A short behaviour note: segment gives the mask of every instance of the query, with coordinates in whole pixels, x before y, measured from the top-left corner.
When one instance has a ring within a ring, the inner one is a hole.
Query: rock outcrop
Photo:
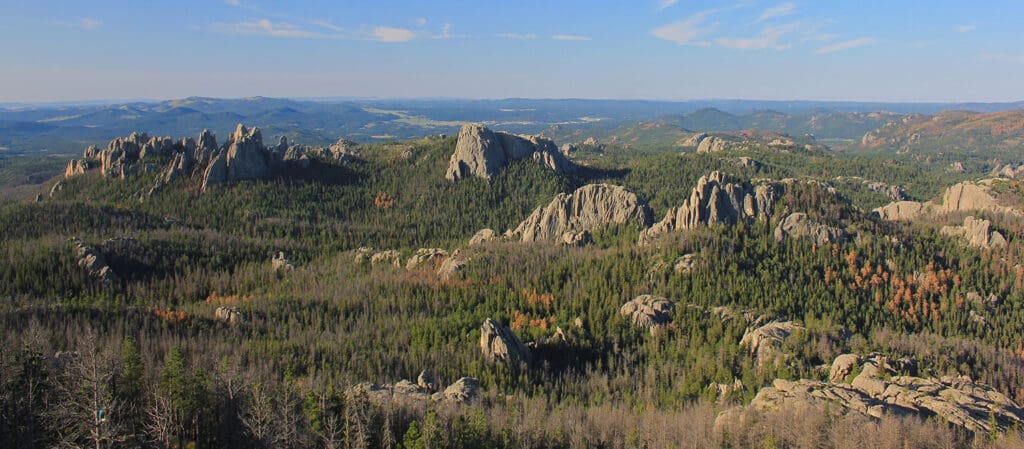
[[[471,176],[481,177],[489,180],[511,161],[527,158],[532,158],[542,165],[558,173],[567,173],[575,171],[575,167],[559,150],[551,140],[538,136],[519,136],[503,132],[494,132],[481,125],[471,124],[462,126],[457,140],[455,152],[451,156],[445,178],[453,182]]]
[[[480,348],[483,355],[489,362],[503,362],[514,366],[523,363],[528,363],[533,359],[529,350],[508,327],[503,325],[489,317],[481,326]]]
[[[1024,164],[1015,164],[1011,163],[1006,165],[997,166],[991,171],[990,176],[1014,179],[1024,179]]]
[[[673,266],[674,272],[677,274],[689,274],[693,272],[698,262],[698,255],[690,253],[679,257],[674,261]]]
[[[642,232],[639,240],[640,244],[648,243],[672,231],[692,229],[698,226],[710,226],[718,224],[733,224],[742,219],[768,219],[773,215],[776,198],[776,185],[767,183],[748,185],[730,181],[725,175],[717,171],[713,171],[708,175],[702,176],[692,191],[691,196],[678,207],[669,209],[664,218],[650,228]]]
[[[272,268],[276,271],[286,271],[291,270],[295,268],[284,252],[277,252],[272,259]]]
[[[151,137],[144,133],[132,133],[128,136],[115,138],[103,149],[91,146],[84,150],[82,159],[70,161],[65,171],[65,178],[77,176],[97,168],[104,177],[124,179],[139,171],[160,170],[156,184],[146,194],[151,195],[176,179],[194,177],[203,192],[220,185],[241,180],[262,178],[279,168],[289,165],[307,167],[310,161],[306,153],[322,154],[324,159],[344,161],[353,158],[357,152],[351,142],[344,140],[328,148],[309,148],[300,145],[290,146],[283,136],[278,145],[269,148],[264,145],[260,130],[239,124],[223,146],[218,146],[215,136],[208,130],[203,130],[197,138],[183,138],[176,141],[168,137]],[[166,165],[161,170],[154,162]]]
[[[380,402],[406,401],[427,402],[471,403],[480,397],[480,383],[478,379],[471,377],[462,377],[441,391],[437,391],[439,387],[436,382],[426,384],[419,382],[414,383],[408,380],[401,380],[392,385],[390,384],[378,385],[366,382],[351,386],[346,393],[350,395],[363,395],[372,400]]]
[[[772,386],[761,389],[749,406],[726,410],[716,420],[716,428],[723,430],[731,423],[747,414],[790,407],[813,407],[839,414],[856,413],[872,418],[912,416],[923,418],[938,417],[959,428],[986,434],[1005,431],[1024,422],[1024,411],[1007,396],[985,385],[977,383],[965,376],[915,377],[916,365],[911,359],[896,359],[874,354],[862,359],[854,355],[842,355],[833,364],[833,374],[837,374],[837,366],[844,367],[845,376],[830,376],[830,381],[806,380],[791,381],[776,379]],[[844,379],[860,367],[860,371],[850,383],[844,383]]]
[[[231,325],[239,325],[245,323],[245,317],[241,312],[234,308],[230,307],[221,306],[216,308],[214,316],[218,320]]]
[[[997,231],[990,229],[991,224],[989,220],[979,219],[972,216],[965,216],[962,226],[945,226],[939,231],[944,235],[960,238],[967,245],[983,249],[1006,246],[1007,242],[1004,236]]]
[[[468,245],[473,246],[498,241],[500,240],[500,236],[491,229],[485,228],[475,233],[473,237],[469,240]]]
[[[437,274],[438,278],[447,281],[459,276],[467,264],[467,261],[458,257],[458,250],[454,255],[443,260],[443,261],[438,269]]]
[[[947,188],[943,195],[942,202],[938,203],[931,201],[920,203],[908,201],[897,201],[873,210],[882,218],[892,220],[912,220],[922,217],[961,212],[988,212],[1005,214],[1020,217],[1024,216],[1024,211],[1000,203],[992,189],[993,178],[980,181],[972,182],[962,182]]]
[[[96,249],[86,244],[81,240],[77,238],[72,238],[72,244],[74,245],[78,266],[84,269],[90,276],[98,281],[104,286],[108,286],[121,281],[121,279],[109,266],[103,254]]]
[[[711,153],[723,151],[730,149],[733,145],[735,143],[720,137],[711,136],[700,140],[700,141],[697,147],[697,153]]]
[[[650,295],[641,295],[626,303],[620,308],[620,315],[629,320],[635,326],[647,330],[654,333],[658,327],[663,326],[671,322],[672,316],[675,306],[673,302],[663,297]]]
[[[406,269],[410,270],[414,269],[423,264],[428,263],[433,263],[447,259],[449,255],[447,251],[439,248],[421,248],[416,251],[416,254],[410,257],[406,263]]]
[[[551,241],[561,239],[568,233],[577,234],[585,231],[593,232],[609,225],[635,223],[643,227],[649,226],[651,219],[651,212],[648,206],[635,195],[622,187],[605,184],[592,184],[581,187],[571,194],[560,193],[546,207],[539,207],[510,233],[511,237],[526,242]]]
[[[807,238],[814,242],[816,245],[821,246],[830,243],[837,243],[847,240],[847,235],[844,230],[828,226],[811,221],[805,213],[793,213],[788,216],[779,223],[774,232],[775,239],[780,242],[788,237],[798,239],[803,238]]]
[[[700,132],[692,135],[683,140],[679,144],[680,146],[689,147],[698,147],[703,141],[709,137],[707,133]]]
[[[396,267],[401,267],[401,253],[396,250],[387,250],[375,253],[369,258],[371,266],[376,266],[386,264]]]
[[[769,363],[781,364],[784,360],[780,351],[785,340],[795,331],[804,327],[791,321],[780,321],[776,320],[760,326],[757,322],[746,330],[740,342],[740,346],[747,348],[754,357],[758,366],[764,366]]]

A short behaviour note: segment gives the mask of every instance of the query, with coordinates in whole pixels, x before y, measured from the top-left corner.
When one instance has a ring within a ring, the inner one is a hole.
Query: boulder
[[[717,170],[699,179],[689,198],[678,207],[669,209],[662,221],[641,232],[639,240],[640,245],[649,243],[673,231],[691,229],[700,226],[710,226],[718,224],[735,224],[738,220],[751,219],[760,219],[765,220],[773,216],[777,186],[769,183],[750,185],[734,182]]]
[[[495,233],[496,232],[491,229],[486,228],[479,231],[470,239],[468,245],[473,246],[493,242],[500,240],[500,236]]]
[[[468,403],[473,401],[479,397],[480,383],[478,379],[471,377],[463,377],[447,387],[440,395],[439,400],[460,403]]]
[[[829,372],[829,381],[833,383],[844,383],[846,378],[860,367],[860,357],[855,354],[842,354],[834,359]]]
[[[906,221],[915,219],[920,216],[925,212],[925,207],[924,203],[909,201],[896,201],[873,210],[883,219],[893,221]]]
[[[793,213],[788,216],[779,223],[774,232],[774,236],[777,241],[781,242],[787,237],[796,239],[807,238],[814,242],[816,245],[821,246],[830,243],[837,243],[847,240],[847,235],[844,230],[828,226],[811,221],[805,213]]]
[[[981,249],[987,249],[997,247],[1003,247],[1007,245],[1006,239],[1000,232],[990,229],[991,224],[989,220],[979,219],[972,216],[965,216],[962,226],[945,226],[939,231],[944,235],[959,238],[964,244]]]
[[[673,262],[673,267],[676,274],[690,274],[696,266],[698,261],[698,255],[691,253],[679,257]]]
[[[511,161],[531,157],[544,166],[558,173],[567,173],[575,170],[575,166],[562,154],[551,140],[537,136],[518,136],[502,132],[494,132],[481,125],[469,124],[461,128],[457,141],[455,150],[450,159],[448,168],[445,175],[448,180],[454,182],[470,176],[476,176],[489,180]]]
[[[481,326],[480,348],[483,355],[489,362],[501,362],[515,366],[521,363],[529,363],[532,358],[530,351],[507,326],[502,325],[489,317]]]
[[[420,374],[418,375],[416,385],[422,389],[427,391],[434,392],[438,387],[437,382],[433,374],[426,370],[422,370]]]
[[[680,145],[686,147],[698,147],[704,140],[708,138],[708,134],[703,132],[699,132],[692,135],[680,142]]]
[[[746,347],[755,358],[758,367],[762,367],[767,363],[772,362],[778,365],[782,360],[779,353],[785,340],[795,331],[804,327],[793,322],[776,320],[762,325],[758,322],[747,328],[740,342],[740,347]]]
[[[610,225],[632,223],[645,227],[649,225],[651,220],[651,212],[648,206],[635,195],[622,187],[605,184],[592,184],[581,187],[570,194],[560,193],[546,206],[538,208],[512,231],[511,236],[525,242],[554,241],[561,238],[567,233],[593,232]]]
[[[647,330],[654,333],[657,327],[662,326],[671,322],[673,312],[675,307],[674,303],[663,297],[644,294],[646,295],[641,295],[626,303],[620,309],[620,315],[630,320],[634,326]]]
[[[456,250],[456,254],[443,260],[437,272],[437,276],[441,279],[447,281],[453,279],[461,273],[467,264],[466,260],[456,257],[458,253]]]

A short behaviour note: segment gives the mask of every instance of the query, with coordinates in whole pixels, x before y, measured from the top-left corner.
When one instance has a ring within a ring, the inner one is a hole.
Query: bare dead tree
[[[172,442],[175,438],[182,430],[182,419],[177,414],[176,408],[174,407],[172,399],[162,394],[156,393],[150,398],[148,407],[146,408],[147,421],[146,429],[150,437],[150,441],[162,449],[169,449],[173,447]]]
[[[50,416],[60,444],[75,446],[87,442],[89,446],[98,449],[113,446],[130,438],[127,427],[122,425],[122,418],[127,411],[121,409],[122,402],[112,396],[112,382],[117,372],[118,357],[108,348],[100,348],[96,334],[92,329],[86,329],[77,348],[77,352],[66,357],[63,373],[56,386],[60,403],[50,409]]]

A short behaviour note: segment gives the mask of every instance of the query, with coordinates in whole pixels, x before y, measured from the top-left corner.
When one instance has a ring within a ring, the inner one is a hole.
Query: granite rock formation
[[[551,140],[538,136],[519,136],[503,132],[494,132],[481,125],[469,124],[461,128],[457,141],[455,150],[450,159],[448,168],[445,175],[448,180],[454,182],[474,175],[489,180],[511,161],[527,158],[532,158],[542,165],[558,173],[567,173],[575,171],[575,167]]]

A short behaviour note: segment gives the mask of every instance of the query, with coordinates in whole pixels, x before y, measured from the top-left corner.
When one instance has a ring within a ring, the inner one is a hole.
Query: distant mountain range
[[[483,123],[493,128],[520,133],[544,132],[568,138],[574,135],[606,135],[639,122],[657,122],[668,131],[732,131],[744,129],[766,129],[797,135],[811,134],[820,139],[856,139],[906,114],[932,114],[945,110],[966,110],[980,112],[998,112],[1024,108],[1024,102],[952,104],[932,103],[870,103],[848,102],[728,100],[666,101],[557,99],[551,100],[521,99],[483,100],[434,99],[333,99],[299,100],[258,97],[231,99],[192,97],[183,99],[150,102],[59,104],[42,105],[0,104],[0,155],[28,153],[76,153],[89,144],[103,145],[114,137],[142,129],[153,135],[184,135],[205,128],[225,136],[241,121],[261,128],[267,137],[280,136],[313,144],[327,144],[343,137],[360,142],[413,138],[431,134],[453,133],[465,122]]]

